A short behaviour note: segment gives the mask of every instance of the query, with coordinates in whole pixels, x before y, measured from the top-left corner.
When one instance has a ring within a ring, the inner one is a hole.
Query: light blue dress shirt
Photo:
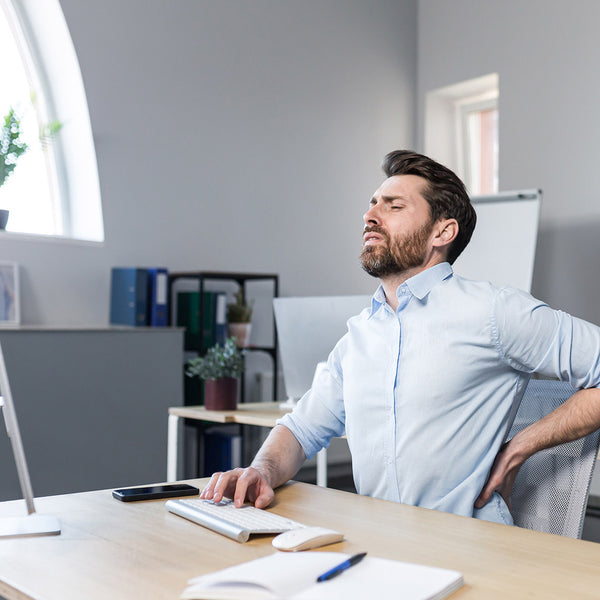
[[[346,434],[352,457],[353,475],[358,493],[384,499],[512,525],[512,516],[498,493],[479,511],[473,505],[486,481],[494,459],[507,434],[532,372],[569,381],[576,388],[600,386],[600,328],[550,307],[522,291],[468,280],[454,274],[449,263],[441,263],[414,276],[397,289],[400,306],[395,313],[387,303],[381,285],[373,297],[371,306],[348,321],[348,332],[336,345],[323,369],[293,412],[278,421],[294,434],[309,459],[335,436]]]

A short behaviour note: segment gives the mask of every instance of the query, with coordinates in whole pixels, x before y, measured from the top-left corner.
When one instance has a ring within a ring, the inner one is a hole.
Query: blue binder
[[[147,283],[148,277],[146,269],[131,267],[114,267],[111,271],[110,321],[112,325],[147,326]]]
[[[167,325],[168,287],[168,272],[166,268],[147,268],[148,278],[148,325],[155,327],[163,327]]]
[[[204,434],[204,475],[209,475],[216,472],[230,470],[242,466],[241,436],[239,432],[239,427],[218,427],[210,427]]]

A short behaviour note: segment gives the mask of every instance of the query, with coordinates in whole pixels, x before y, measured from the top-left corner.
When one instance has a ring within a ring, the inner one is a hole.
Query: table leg
[[[316,455],[316,480],[317,485],[323,487],[327,487],[327,448],[322,448]]]
[[[167,482],[177,481],[178,449],[179,416],[174,415],[169,415],[168,422],[167,456]]]

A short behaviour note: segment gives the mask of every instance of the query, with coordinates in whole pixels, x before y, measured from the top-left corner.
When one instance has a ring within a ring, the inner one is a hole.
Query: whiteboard
[[[507,285],[530,292],[532,280],[542,195],[541,190],[534,189],[521,191],[505,192],[488,196],[473,196],[471,200],[477,214],[477,224],[471,240],[469,244],[455,262],[453,266],[455,273],[470,279],[489,281],[498,286]]]

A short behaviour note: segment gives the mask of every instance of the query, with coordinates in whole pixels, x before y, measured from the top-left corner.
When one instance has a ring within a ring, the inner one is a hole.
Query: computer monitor
[[[360,313],[363,309],[370,306],[371,296],[357,295],[353,296],[279,297],[273,300],[279,348],[288,403],[293,405],[311,386],[317,364],[327,360],[329,354],[337,342],[346,332],[346,323],[349,318]]]
[[[0,406],[2,407],[7,433],[10,439],[22,494],[25,501],[28,515],[20,517],[10,517],[0,518],[0,537],[15,537],[49,535],[55,535],[60,533],[60,522],[55,516],[37,514],[35,510],[33,492],[18,423],[2,349],[0,344],[0,394]]]

